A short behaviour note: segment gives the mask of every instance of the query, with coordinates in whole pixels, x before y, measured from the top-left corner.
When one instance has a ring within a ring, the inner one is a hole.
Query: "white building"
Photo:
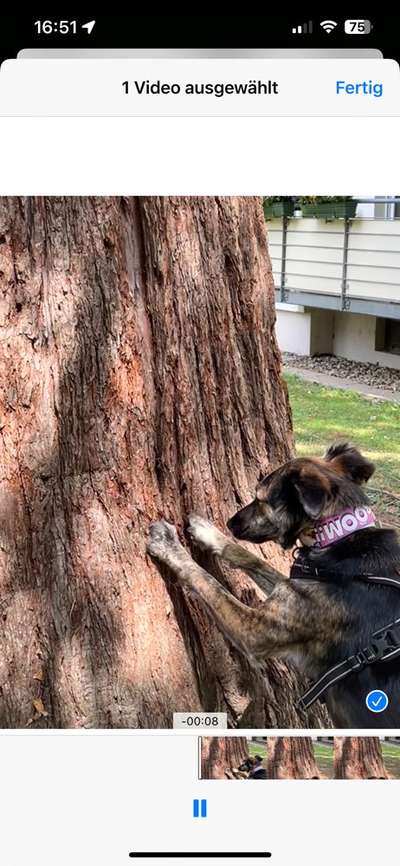
[[[267,224],[277,303],[277,336],[281,350],[304,355],[328,353],[354,360],[371,362],[400,369],[400,197],[380,198],[362,199],[357,208],[356,217],[352,219],[331,220],[295,217],[269,220]]]

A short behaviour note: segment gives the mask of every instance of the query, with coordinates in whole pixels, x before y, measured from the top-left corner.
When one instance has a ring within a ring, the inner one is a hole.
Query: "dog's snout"
[[[227,527],[237,540],[247,540],[256,543],[262,543],[267,540],[277,539],[278,531],[276,524],[272,522],[266,514],[264,509],[259,501],[256,499],[234,514],[227,522]]]
[[[231,516],[226,525],[229,530],[236,538],[240,538],[243,528],[244,530],[242,517],[240,511]]]
[[[246,537],[251,527],[251,516],[249,512],[249,507],[247,507],[233,514],[227,522],[227,526],[230,532],[238,539],[242,539]]]

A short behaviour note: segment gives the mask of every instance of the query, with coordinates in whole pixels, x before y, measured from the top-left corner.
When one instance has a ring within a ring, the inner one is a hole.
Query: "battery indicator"
[[[364,19],[355,19],[351,20],[346,20],[344,25],[345,33],[349,35],[366,35],[370,33],[372,29],[371,21]]]

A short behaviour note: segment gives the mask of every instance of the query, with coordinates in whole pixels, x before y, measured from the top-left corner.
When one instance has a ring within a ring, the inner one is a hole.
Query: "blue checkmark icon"
[[[369,710],[374,713],[379,713],[384,711],[388,707],[389,701],[387,694],[381,690],[374,690],[369,692],[366,698],[366,705]]]

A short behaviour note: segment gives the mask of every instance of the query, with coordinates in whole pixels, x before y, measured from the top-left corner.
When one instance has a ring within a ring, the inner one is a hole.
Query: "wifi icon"
[[[336,22],[332,20],[324,20],[326,21],[320,22],[321,29],[322,28],[326,33],[330,33],[338,26],[338,22]]]

